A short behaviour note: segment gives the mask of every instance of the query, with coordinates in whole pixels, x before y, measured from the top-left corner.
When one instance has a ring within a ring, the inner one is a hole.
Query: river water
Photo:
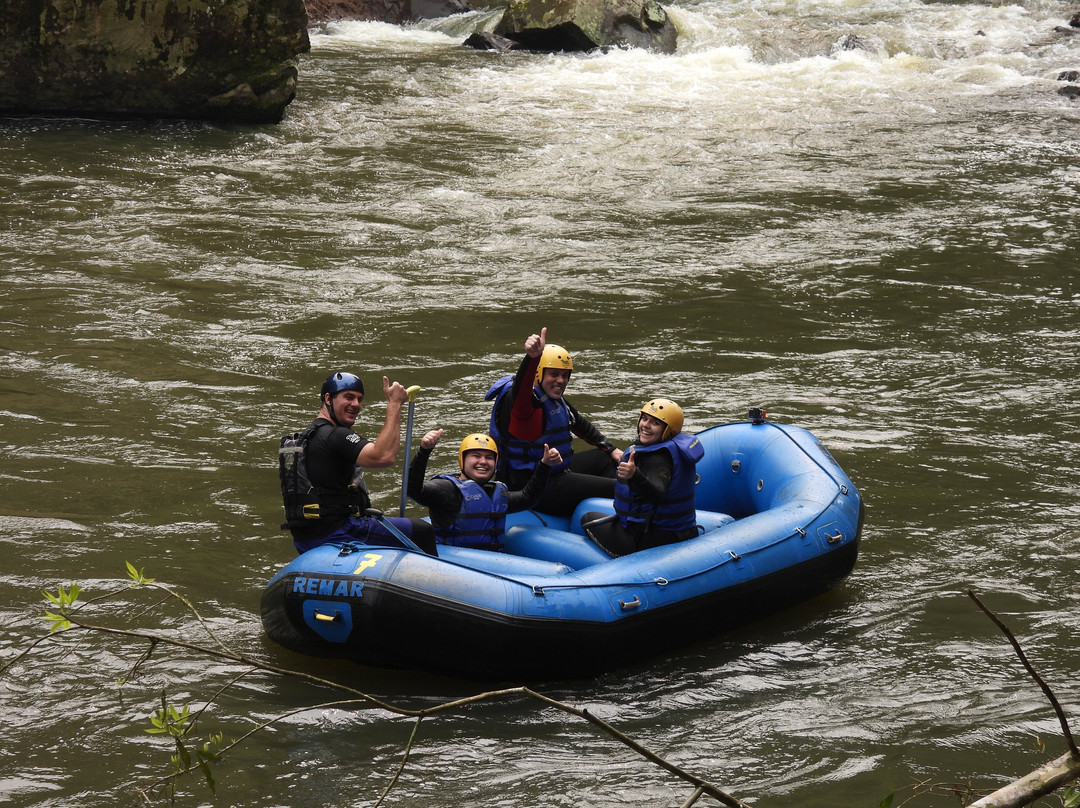
[[[1080,67],[1079,40],[1054,32],[1076,9],[1046,0],[1014,5],[883,0],[682,0],[669,6],[681,34],[675,56],[619,51],[584,56],[496,54],[460,48],[469,31],[494,24],[487,12],[406,28],[352,22],[313,32],[297,98],[278,127],[28,119],[0,121],[0,544],[0,659],[6,661],[47,631],[41,591],[77,581],[90,597],[123,587],[126,561],[184,593],[234,649],[339,679],[405,707],[431,705],[484,689],[476,683],[313,660],[286,653],[263,639],[257,613],[262,584],[294,553],[281,531],[275,465],[276,439],[313,416],[320,379],[338,366],[362,373],[370,391],[361,429],[374,436],[382,417],[380,376],[420,386],[416,432],[441,425],[453,440],[487,425],[482,392],[517,363],[525,337],[542,326],[575,356],[570,399],[618,442],[628,442],[637,406],[660,393],[684,404],[689,430],[740,418],[755,404],[820,436],[863,493],[869,506],[860,561],[837,591],[687,649],[588,681],[535,684],[542,693],[588,709],[671,760],[758,806],[871,808],[892,792],[919,805],[956,805],[943,784],[992,788],[1065,751],[1054,714],[999,632],[963,593],[971,587],[1011,626],[1076,723],[1080,725],[1078,539],[1080,294],[1074,252],[1079,177],[1076,104],[1057,93],[1061,71]],[[45,642],[0,677],[0,802],[20,806],[113,806],[138,802],[136,790],[167,770],[169,742],[144,732],[160,698],[201,707],[240,667],[157,649],[153,665],[119,689],[143,647],[139,642],[89,637]],[[502,700],[423,722],[408,768],[386,804],[445,806],[679,806],[691,790],[576,719],[523,700]],[[395,769],[411,724],[375,711],[315,710],[288,718],[232,753],[216,770],[217,795],[195,780],[183,783],[180,805],[371,806]],[[200,729],[236,737],[260,720],[337,695],[299,682],[251,675],[210,707]],[[137,593],[91,607],[96,620],[203,640],[192,616]],[[401,464],[368,476],[380,508],[397,507]]]

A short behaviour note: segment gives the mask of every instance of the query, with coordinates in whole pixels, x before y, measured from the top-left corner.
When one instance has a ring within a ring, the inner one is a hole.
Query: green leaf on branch
[[[223,733],[210,733],[209,739],[197,752],[199,760],[198,767],[203,773],[207,785],[212,792],[216,792],[216,783],[209,764],[218,762],[221,758],[220,750],[223,742]]]
[[[56,594],[43,590],[42,594],[50,602],[59,608],[59,612],[46,611],[44,618],[51,622],[50,633],[62,630],[66,630],[71,627],[70,616],[71,611],[82,591],[78,585],[73,583],[66,590],[63,586],[59,586]]]
[[[189,705],[185,705],[179,711],[174,705],[166,704],[164,693],[162,693],[162,707],[149,718],[153,726],[145,731],[151,734],[167,734],[174,738],[179,739],[185,736],[192,728],[189,723],[191,716]]]
[[[191,759],[186,747],[181,741],[177,740],[177,753],[171,756],[171,761],[174,767],[173,774],[180,774],[190,769],[191,763]]]
[[[168,734],[175,741],[176,751],[170,757],[172,768],[170,774],[171,781],[170,792],[174,792],[177,778],[184,774],[190,774],[196,767],[201,771],[211,792],[216,792],[216,783],[210,765],[221,760],[221,751],[223,744],[223,733],[210,733],[207,741],[200,746],[194,748],[195,760],[183,740],[194,729],[195,723],[188,704],[179,709],[174,705],[167,703],[164,691],[161,696],[161,707],[149,718],[152,726],[144,731],[151,734]]]
[[[129,578],[132,580],[135,585],[142,586],[152,583],[156,580],[152,578],[146,578],[144,574],[144,569],[137,569],[129,562],[125,562]]]
[[[71,626],[70,620],[63,615],[53,613],[47,611],[44,618],[52,622],[49,629],[50,633],[69,629]]]
[[[221,759],[220,750],[223,744],[223,732],[211,733],[208,741],[204,743],[199,753],[200,757],[211,762],[216,762]]]

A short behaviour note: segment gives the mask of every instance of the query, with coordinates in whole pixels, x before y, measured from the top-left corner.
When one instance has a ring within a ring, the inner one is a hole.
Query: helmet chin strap
[[[329,403],[324,401],[330,416],[330,420],[337,426],[341,427],[343,425],[338,420],[334,411],[334,401],[335,395],[328,393],[330,397]]]

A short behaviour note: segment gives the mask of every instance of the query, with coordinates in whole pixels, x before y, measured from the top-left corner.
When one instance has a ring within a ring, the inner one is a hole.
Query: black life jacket
[[[363,513],[372,506],[361,468],[357,466],[350,484],[343,491],[315,487],[311,481],[307,468],[307,448],[309,440],[320,427],[333,425],[325,422],[320,424],[313,424],[301,432],[286,434],[281,438],[279,446],[279,474],[286,521],[281,529],[310,526],[312,520],[336,520]]]

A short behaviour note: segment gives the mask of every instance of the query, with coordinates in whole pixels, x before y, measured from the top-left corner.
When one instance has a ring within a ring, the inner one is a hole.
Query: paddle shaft
[[[427,553],[396,527],[377,509],[371,508],[365,511],[365,515],[372,517],[378,520],[388,531],[405,544],[407,548],[423,554]]]
[[[405,441],[402,483],[400,502],[399,516],[404,517],[406,511],[407,489],[411,451],[411,442],[415,410],[415,398],[421,387],[415,384],[407,389],[409,403],[407,421]]]

